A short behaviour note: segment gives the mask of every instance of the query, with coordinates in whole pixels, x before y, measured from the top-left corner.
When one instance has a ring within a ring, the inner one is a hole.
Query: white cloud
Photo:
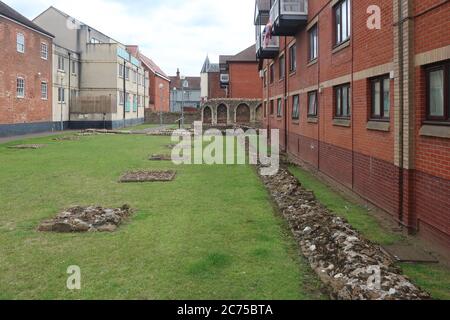
[[[58,0],[6,0],[8,4],[31,19],[51,5],[123,43],[128,44],[138,44],[143,52],[155,60],[165,72],[173,75],[178,66],[185,75],[198,75],[207,52],[211,59],[217,61],[220,54],[234,54],[246,48],[254,42],[254,28],[252,22],[253,18],[254,0],[139,0],[135,1],[111,0],[80,0],[76,1]]]

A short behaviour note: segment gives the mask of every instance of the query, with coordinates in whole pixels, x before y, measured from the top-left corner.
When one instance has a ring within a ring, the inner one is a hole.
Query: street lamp
[[[162,111],[163,103],[163,93],[164,85],[161,83],[159,86],[161,99],[160,112],[160,124],[162,128],[163,125],[163,115]]]
[[[182,123],[183,129],[185,124],[184,109],[184,102],[185,88],[188,88],[189,86],[189,84],[187,80],[183,80],[182,85],[182,117]]]

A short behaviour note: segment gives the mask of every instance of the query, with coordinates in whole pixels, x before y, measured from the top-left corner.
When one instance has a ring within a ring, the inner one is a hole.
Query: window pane
[[[336,91],[336,115],[338,116],[342,116],[342,107],[341,102],[342,97],[341,92],[341,88],[338,88]]]
[[[347,23],[348,19],[347,5],[347,1],[344,1],[342,4],[342,41],[346,40],[348,37],[348,31],[347,27],[348,27]]]
[[[440,116],[440,117],[444,116],[444,70],[438,70],[436,71],[430,72],[429,76],[430,98],[429,96],[430,102],[429,100],[430,110],[430,116]]]
[[[390,79],[384,79],[383,88],[384,94],[383,98],[384,106],[384,110],[383,110],[385,119],[390,117]]]
[[[341,9],[339,5],[336,9],[335,17],[336,25],[336,43],[340,43],[341,41]]]
[[[344,87],[342,90],[342,102],[343,112],[343,116],[348,116],[350,115],[349,108],[348,91],[348,87]]]
[[[374,116],[379,117],[381,116],[381,85],[380,81],[376,81],[373,83],[372,102],[372,111]]]

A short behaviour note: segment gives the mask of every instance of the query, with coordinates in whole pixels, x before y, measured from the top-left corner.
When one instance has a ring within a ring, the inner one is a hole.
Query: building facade
[[[226,87],[222,86],[220,82],[220,64],[215,63],[211,63],[209,57],[207,56],[203,65],[200,75],[201,81],[200,85],[201,89],[201,102],[204,103],[211,99],[226,98],[227,94]]]
[[[255,19],[257,44],[256,50],[263,76],[264,123],[266,127],[280,129],[280,142],[285,151],[295,160],[323,173],[387,212],[410,231],[421,235],[448,249],[450,245],[450,144],[449,107],[450,19],[450,1],[374,0],[272,1],[256,1]]]
[[[179,68],[175,77],[170,77],[171,80],[170,89],[171,112],[181,112],[182,108],[186,109],[191,111],[199,109],[201,104],[201,77],[187,77],[181,78]],[[186,86],[182,86],[184,82]]]
[[[154,112],[170,112],[170,79],[164,71],[150,58],[141,53],[138,46],[134,45],[130,45],[126,48],[131,54],[140,60],[144,68],[148,73],[148,93],[149,97],[148,104],[146,104],[146,108],[150,108]]]
[[[61,109],[67,116],[68,126],[73,129],[94,128],[106,128],[110,129],[144,123],[144,106],[148,90],[145,81],[146,73],[139,60],[134,57],[126,50],[126,46],[100,32],[53,7],[51,7],[34,19],[34,23],[47,30],[54,33],[58,59],[55,63],[56,69],[54,75],[58,89],[58,98],[54,103],[55,115],[60,118]],[[72,72],[74,68],[78,68],[76,75]],[[78,87],[72,87],[78,82]]]
[[[2,2],[0,2],[0,52],[3,60],[0,66],[0,137],[47,131],[51,131],[54,125],[52,117],[52,98],[53,94],[52,67],[53,56],[52,55],[53,35],[35,24]]]

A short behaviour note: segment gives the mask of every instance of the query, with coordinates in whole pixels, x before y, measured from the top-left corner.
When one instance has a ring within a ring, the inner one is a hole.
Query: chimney
[[[177,79],[180,79],[180,72],[178,67],[177,70]]]

